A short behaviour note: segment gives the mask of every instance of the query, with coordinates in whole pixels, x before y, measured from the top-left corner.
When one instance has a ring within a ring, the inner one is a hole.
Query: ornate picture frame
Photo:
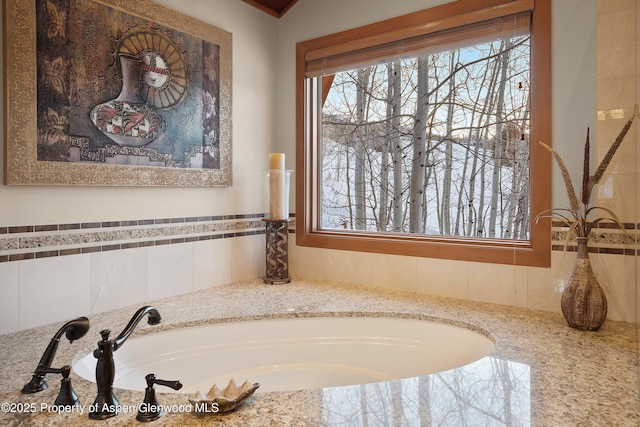
[[[228,32],[147,0],[35,0],[4,0],[5,154],[5,185],[131,186],[230,186],[232,182],[232,35]]]

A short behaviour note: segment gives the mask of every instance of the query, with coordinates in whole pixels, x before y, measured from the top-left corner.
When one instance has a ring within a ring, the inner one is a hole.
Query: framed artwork
[[[12,185],[181,186],[231,186],[232,179],[232,38],[230,33],[147,0],[4,0],[5,86],[5,184]]]

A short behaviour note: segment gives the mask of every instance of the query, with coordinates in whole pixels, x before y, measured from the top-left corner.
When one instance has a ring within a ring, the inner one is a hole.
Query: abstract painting
[[[227,32],[146,0],[133,2],[117,0],[37,0],[33,3],[9,0],[5,10],[7,133],[6,184],[227,186],[231,184],[231,34]]]

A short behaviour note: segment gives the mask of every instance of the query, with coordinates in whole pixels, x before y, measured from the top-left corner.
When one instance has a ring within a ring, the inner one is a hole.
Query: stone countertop
[[[237,410],[228,414],[199,416],[186,411],[187,395],[158,390],[158,402],[163,405],[181,405],[151,425],[281,426],[433,425],[592,426],[640,426],[640,405],[637,332],[635,325],[607,320],[599,332],[582,332],[569,328],[559,314],[371,288],[294,280],[291,284],[273,286],[254,280],[150,302],[163,316],[162,324],[154,327],[142,321],[132,336],[181,327],[248,318],[294,317],[316,315],[350,315],[366,313],[382,313],[386,315],[435,317],[445,322],[464,322],[487,332],[495,339],[496,349],[491,355],[464,367],[421,377],[372,384],[286,392],[257,392]],[[0,337],[1,426],[37,426],[138,425],[135,412],[124,412],[104,421],[89,420],[86,412],[96,396],[96,386],[71,372],[73,386],[80,399],[80,408],[74,412],[64,414],[49,412],[59,390],[59,376],[47,374],[48,390],[25,396],[19,391],[29,379],[50,339],[65,321]],[[118,333],[140,305],[89,316],[90,329],[86,336],[71,344],[62,338],[52,367],[70,364],[76,355],[99,341],[99,331],[106,328]],[[115,390],[121,405],[137,405],[143,401],[143,392]]]

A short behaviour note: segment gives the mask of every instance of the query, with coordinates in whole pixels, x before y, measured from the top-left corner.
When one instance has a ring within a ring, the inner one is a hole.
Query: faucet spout
[[[157,309],[152,306],[144,306],[139,309],[132,317],[121,333],[114,339],[113,351],[115,351],[122,346],[134,330],[143,317],[148,314],[148,325],[158,325],[161,321],[161,317]]]

